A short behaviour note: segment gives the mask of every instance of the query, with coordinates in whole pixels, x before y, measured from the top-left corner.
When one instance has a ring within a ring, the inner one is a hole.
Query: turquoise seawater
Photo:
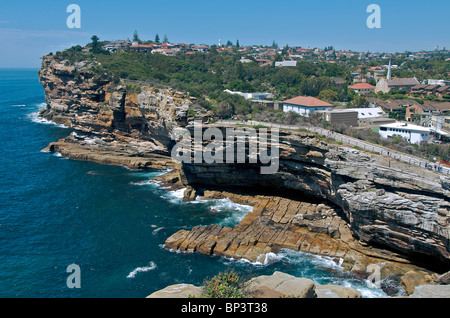
[[[1,148],[0,169],[0,297],[144,297],[169,285],[181,283],[200,285],[205,279],[225,270],[232,269],[248,278],[260,275],[270,275],[277,270],[301,277],[307,277],[321,284],[331,283],[357,288],[366,297],[386,296],[381,290],[369,288],[366,282],[346,274],[330,259],[287,250],[268,258],[266,264],[255,264],[215,256],[211,257],[195,254],[177,253],[163,248],[166,238],[179,230],[201,225],[217,224],[235,226],[252,208],[235,204],[227,200],[181,202],[181,192],[168,192],[150,180],[161,172],[135,171],[120,167],[68,160],[54,154],[41,152],[49,143],[69,135],[71,130],[37,118],[38,109],[45,107],[44,92],[38,80],[37,69],[2,69],[0,73],[0,142]],[[81,288],[67,288],[67,266],[77,264],[80,268]]]

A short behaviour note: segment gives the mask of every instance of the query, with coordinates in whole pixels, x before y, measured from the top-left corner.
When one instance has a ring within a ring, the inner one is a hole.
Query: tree
[[[338,99],[338,94],[336,91],[329,89],[325,89],[320,92],[318,96],[319,99],[324,101],[329,102],[337,101]]]
[[[159,44],[160,42],[160,38],[158,34],[156,34],[155,39],[155,43]]]
[[[237,48],[241,47],[240,46],[239,40],[237,40],[236,45]]]
[[[361,96],[358,96],[351,102],[350,106],[358,108],[365,108],[369,107],[369,103],[365,97]]]
[[[167,35],[165,34],[163,39],[163,43],[169,43],[169,41]]]
[[[234,78],[239,80],[244,81],[245,79],[245,72],[243,68],[242,63],[238,61],[239,62],[236,62],[234,70]]]
[[[133,35],[133,42],[141,42],[141,41],[138,34],[137,30],[136,29]]]
[[[95,35],[94,34],[91,38],[92,44],[91,52],[95,54],[96,54],[100,53],[101,49],[99,42],[99,37]]]
[[[272,48],[277,49],[278,47],[278,45],[275,41],[275,39],[272,44]]]
[[[233,110],[231,106],[226,102],[220,102],[217,106],[216,115],[222,118],[227,118],[233,115]]]

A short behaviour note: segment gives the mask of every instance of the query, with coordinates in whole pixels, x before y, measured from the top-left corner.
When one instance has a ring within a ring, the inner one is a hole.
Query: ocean
[[[0,69],[0,136],[2,152],[0,160],[0,298],[142,298],[169,285],[184,283],[200,285],[207,279],[222,271],[233,270],[243,277],[248,278],[280,271],[299,277],[307,277],[319,284],[335,284],[356,288],[366,297],[383,297],[387,295],[380,289],[370,288],[366,282],[343,272],[341,267],[329,258],[285,250],[269,256],[263,264],[212,256],[174,252],[164,248],[165,239],[181,229],[190,230],[193,226],[215,224],[235,226],[253,209],[224,200],[182,202],[182,191],[169,192],[151,180],[162,171],[137,171],[118,166],[111,166],[65,159],[58,154],[41,152],[49,143],[65,137],[71,133],[70,128],[54,124],[37,117],[38,110],[45,107],[45,96],[38,79],[37,69]],[[66,272],[71,263],[80,267],[80,288],[69,288],[67,281],[72,272]]]

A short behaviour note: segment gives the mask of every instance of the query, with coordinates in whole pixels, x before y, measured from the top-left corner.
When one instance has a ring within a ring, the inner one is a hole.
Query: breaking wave
[[[157,268],[156,264],[154,262],[150,262],[149,265],[149,266],[142,267],[138,267],[136,268],[131,272],[127,276],[127,278],[135,278],[136,274],[138,273],[151,271]]]
[[[39,112],[33,112],[28,115],[28,117],[32,122],[41,124],[50,125],[56,126],[60,128],[71,128],[67,126],[62,124],[58,124],[44,118],[40,117],[39,116]]]

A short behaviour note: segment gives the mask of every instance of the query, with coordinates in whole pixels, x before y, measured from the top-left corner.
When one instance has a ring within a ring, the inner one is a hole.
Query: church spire
[[[390,80],[392,79],[392,70],[391,59],[390,59],[388,68],[387,79]]]

